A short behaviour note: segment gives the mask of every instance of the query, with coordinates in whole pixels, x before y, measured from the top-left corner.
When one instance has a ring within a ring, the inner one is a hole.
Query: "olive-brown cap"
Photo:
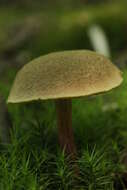
[[[116,66],[111,63],[111,61],[102,55],[99,54],[92,51],[84,50],[77,50],[73,51],[67,51],[52,53],[45,55],[35,59],[29,63],[24,66],[18,73],[15,80],[9,96],[8,98],[8,102],[13,103],[20,102],[24,102],[41,99],[43,100],[48,99],[54,99],[74,97],[86,96],[103,92],[107,91],[113,88],[118,86],[122,81],[121,72]]]

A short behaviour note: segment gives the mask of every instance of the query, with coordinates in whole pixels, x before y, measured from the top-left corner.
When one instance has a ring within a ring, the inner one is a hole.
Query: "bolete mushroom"
[[[35,59],[29,63],[24,66],[18,73],[15,80],[8,99],[8,103],[13,103],[26,102],[34,100],[46,100],[51,99],[55,100],[57,115],[59,139],[59,142],[62,149],[64,148],[66,153],[71,156],[75,159],[77,154],[74,139],[72,127],[72,107],[71,98],[75,97],[88,96],[99,93],[108,91],[118,86],[122,81],[121,72],[116,66],[111,63],[111,61],[102,55],[99,54],[92,51],[84,50],[77,50],[73,51],[67,51],[52,53],[40,57]]]

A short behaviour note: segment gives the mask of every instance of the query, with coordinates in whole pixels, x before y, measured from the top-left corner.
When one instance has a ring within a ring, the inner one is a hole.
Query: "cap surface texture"
[[[110,90],[115,87],[119,86],[122,81],[121,73],[119,69],[114,65],[112,63],[109,59],[99,54],[92,51],[84,50],[76,50],[72,51],[67,51],[52,53],[45,55],[35,59],[24,66],[18,73],[16,77],[9,96],[7,101],[13,103],[19,102],[23,102],[41,99],[43,100],[50,99],[55,99],[71,97],[75,97],[86,96],[103,92]]]

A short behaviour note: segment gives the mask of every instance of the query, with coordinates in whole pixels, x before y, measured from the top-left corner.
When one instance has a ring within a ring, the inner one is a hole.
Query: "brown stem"
[[[57,118],[58,128],[59,142],[62,149],[64,149],[66,154],[70,156],[74,160],[76,159],[77,153],[74,141],[73,131],[72,126],[72,104],[71,99],[58,99],[57,101],[56,99],[56,104]]]

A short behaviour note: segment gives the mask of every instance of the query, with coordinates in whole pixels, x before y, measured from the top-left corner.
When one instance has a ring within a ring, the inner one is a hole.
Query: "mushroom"
[[[26,102],[34,100],[44,100],[53,99],[56,105],[57,117],[58,130],[59,142],[62,149],[64,149],[66,154],[70,156],[74,161],[77,157],[77,153],[74,141],[72,126],[72,104],[71,99],[74,97],[88,96],[108,91],[116,87],[121,84],[122,80],[121,73],[119,69],[108,59],[102,55],[92,51],[84,50],[75,50],[73,51],[67,51],[51,53],[48,54],[35,59],[26,65],[18,72],[7,101],[9,103],[13,103]]]

